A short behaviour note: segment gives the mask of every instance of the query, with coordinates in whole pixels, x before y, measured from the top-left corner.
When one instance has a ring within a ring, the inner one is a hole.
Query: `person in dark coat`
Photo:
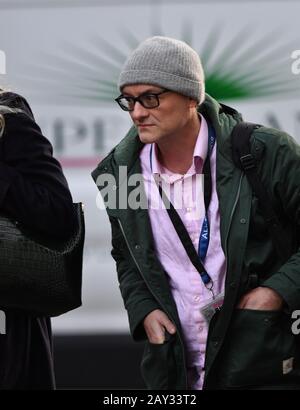
[[[247,174],[234,163],[231,136],[236,127],[246,126],[241,114],[205,93],[205,80],[199,54],[187,44],[179,40],[161,36],[155,36],[145,40],[130,54],[121,71],[118,83],[120,95],[115,102],[132,117],[133,125],[127,134],[93,170],[92,176],[102,195],[112,229],[112,256],[115,260],[120,289],[128,317],[133,340],[146,342],[140,370],[146,386],[149,390],[290,389],[300,390],[300,345],[295,323],[300,305],[300,146],[286,132],[258,125],[251,135],[248,153],[237,158],[261,183],[261,190],[268,193],[267,201],[262,201],[252,188]],[[265,218],[262,204],[268,204],[277,217]],[[269,227],[277,228],[276,238]]]
[[[72,197],[70,192],[60,164],[53,156],[53,150],[49,141],[43,136],[39,127],[36,123],[32,112],[26,100],[21,96],[11,92],[0,91],[0,99],[0,212],[13,218],[32,230],[45,235],[63,239],[68,236],[75,227],[75,218],[73,210]],[[6,317],[6,334],[0,334],[0,390],[55,389],[55,383],[53,359],[51,325],[49,317],[34,317],[25,312],[2,308]]]

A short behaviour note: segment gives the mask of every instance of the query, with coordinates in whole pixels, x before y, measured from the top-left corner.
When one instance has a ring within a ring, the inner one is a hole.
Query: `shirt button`
[[[246,223],[246,219],[245,218],[241,218],[240,221],[240,223],[245,224]]]
[[[199,326],[199,331],[202,332],[203,331],[203,327],[201,326]]]
[[[135,247],[136,250],[139,250],[140,249],[140,245],[136,244]]]
[[[200,299],[200,297],[199,296],[195,296],[194,299],[197,303]]]
[[[186,209],[187,212],[191,212],[192,209],[189,207],[187,208]]]
[[[113,189],[115,191],[117,188],[116,184],[115,186],[114,184],[112,187],[112,191]]]

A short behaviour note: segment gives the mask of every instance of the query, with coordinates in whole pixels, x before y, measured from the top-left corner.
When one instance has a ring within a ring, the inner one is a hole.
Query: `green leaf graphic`
[[[300,97],[300,85],[299,78],[291,73],[291,68],[290,50],[295,49],[295,43],[282,43],[280,30],[269,33],[258,40],[253,40],[250,24],[239,32],[220,49],[220,41],[222,34],[222,25],[218,23],[206,36],[199,54],[204,68],[205,76],[206,92],[218,100],[223,102],[229,100],[272,99],[276,96],[281,99]],[[65,44],[61,49],[61,55],[44,55],[42,60],[50,64],[30,66],[30,75],[25,76],[31,89],[36,90],[37,95],[47,95],[47,102],[52,100],[56,103],[66,101],[73,104],[90,103],[114,104],[114,99],[119,93],[117,86],[118,77],[122,66],[130,52],[144,39],[139,39],[130,30],[123,29],[119,32],[124,45],[114,43],[96,36],[86,48],[73,44]],[[193,47],[193,32],[191,23],[185,22],[182,27],[182,33],[181,38]]]

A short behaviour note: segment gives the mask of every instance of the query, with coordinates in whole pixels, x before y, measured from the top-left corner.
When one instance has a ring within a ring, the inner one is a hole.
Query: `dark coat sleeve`
[[[272,181],[268,186],[273,186],[274,194],[280,201],[282,205],[284,215],[294,227],[298,247],[296,252],[268,279],[264,281],[262,285],[273,289],[282,296],[291,312],[300,309],[300,212],[300,146],[292,137],[287,134],[277,130],[273,130],[267,134],[267,142],[273,149],[269,148],[265,151],[270,154],[264,162],[272,169]]]
[[[15,108],[21,108],[22,112],[4,114],[5,124],[4,133],[0,140],[0,209],[14,218],[24,225],[41,233],[45,233],[59,237],[68,236],[75,227],[75,219],[71,194],[59,163],[54,157],[51,143],[43,136],[39,127],[34,120],[32,112],[26,100],[15,94],[9,93],[8,106]]]
[[[131,256],[117,222],[114,218],[110,218],[112,233],[112,249],[111,254],[116,262],[119,286],[126,310],[127,309],[131,335],[135,341],[147,340],[147,336],[143,324],[145,318],[148,314],[157,309],[162,309],[147,287],[145,282],[138,271]]]

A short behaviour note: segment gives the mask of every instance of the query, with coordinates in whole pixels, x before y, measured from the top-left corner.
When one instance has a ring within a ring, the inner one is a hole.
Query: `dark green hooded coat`
[[[258,163],[258,172],[263,183],[269,191],[273,206],[282,221],[282,234],[285,240],[287,257],[283,258],[277,254],[261,213],[257,198],[253,194],[245,174],[232,163],[230,134],[233,127],[242,120],[241,115],[234,110],[219,103],[208,95],[198,111],[212,124],[216,132],[217,153],[216,174],[221,222],[221,244],[226,257],[227,267],[224,304],[220,312],[214,316],[210,324],[206,354],[204,389],[228,388],[287,388],[300,386],[299,340],[291,331],[291,313],[300,308],[300,148],[290,136],[278,130],[262,127],[255,130],[251,138],[251,150]],[[112,229],[112,255],[116,262],[120,288],[129,319],[131,333],[134,341],[147,340],[142,321],[146,315],[155,309],[162,309],[177,326],[177,334],[172,336],[162,345],[152,345],[146,342],[141,368],[143,377],[149,389],[187,389],[187,383],[183,337],[176,307],[168,282],[168,276],[162,267],[156,255],[148,212],[144,209],[123,209],[118,205],[107,209]],[[132,127],[126,136],[93,171],[92,176],[101,192],[104,186],[103,182],[104,174],[112,174],[116,181],[110,188],[117,195],[125,188],[126,178],[119,178],[119,166],[128,166],[128,176],[141,173],[139,154],[143,145],[138,138],[136,127]],[[286,305],[285,312],[241,310],[235,308],[242,294],[258,285],[271,287],[284,298]],[[128,195],[136,187],[127,187]]]

